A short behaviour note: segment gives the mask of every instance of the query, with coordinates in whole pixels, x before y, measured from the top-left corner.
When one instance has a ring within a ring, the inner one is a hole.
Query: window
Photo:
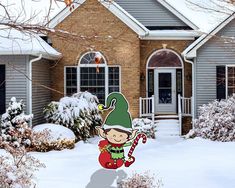
[[[233,66],[227,66],[227,71],[226,69],[227,75],[226,73],[227,77],[226,80],[227,92],[226,92],[228,97],[229,96],[230,96],[234,94],[235,92],[235,67]]]
[[[100,103],[104,103],[105,95],[105,69],[104,67],[100,67],[99,70],[99,72],[97,72],[95,67],[81,67],[80,70],[80,91],[88,91],[93,94],[95,94],[98,98]]]
[[[120,92],[120,66],[107,66],[104,57],[99,53],[98,53],[100,60],[98,65],[96,61],[97,56],[97,52],[88,52],[81,57],[78,67],[65,67],[66,73],[66,77],[65,85],[66,83],[65,89],[66,87],[65,94],[70,95],[78,91],[87,91],[97,96],[100,103],[105,104],[105,99],[109,93],[114,92]]]
[[[65,69],[65,73],[66,89],[65,87],[66,91],[66,95],[70,96],[75,93],[77,92],[77,67],[66,67]]]
[[[120,90],[119,85],[120,87],[120,74],[119,67],[110,67],[108,68],[109,76],[109,93],[114,92],[119,92]]]

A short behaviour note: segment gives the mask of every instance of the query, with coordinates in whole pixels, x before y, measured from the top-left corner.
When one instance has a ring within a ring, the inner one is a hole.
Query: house
[[[101,103],[105,102],[105,98],[111,91],[121,91],[128,99],[133,117],[143,116],[162,118],[179,118],[182,125],[181,133],[186,133],[192,126],[192,119],[197,117],[198,107],[215,99],[225,98],[235,92],[234,68],[235,56],[233,52],[231,43],[227,43],[213,35],[217,34],[225,36],[234,36],[235,23],[233,15],[228,18],[207,35],[197,31],[199,28],[181,13],[164,0],[117,0],[113,2],[90,0],[82,0],[75,4],[74,10],[64,9],[48,23],[50,27],[77,33],[82,36],[88,36],[78,42],[60,39],[55,36],[50,36],[54,48],[63,54],[63,58],[54,68],[51,74],[52,80],[52,87],[60,91],[64,91],[64,95],[70,95],[75,92],[87,90],[97,95]],[[102,61],[98,66],[94,60],[98,51],[102,56]],[[62,95],[53,92],[52,98],[58,100]],[[65,79],[60,79],[63,74]]]
[[[51,101],[51,91],[46,87],[50,87],[51,83],[50,74],[50,68],[53,64],[55,60],[58,60],[62,55],[54,49],[48,44],[38,36],[32,34],[28,34],[12,29],[2,29],[0,32],[0,97],[0,115],[4,113],[12,97],[16,97],[18,100],[22,100],[25,105],[25,109],[26,113],[33,113],[34,117],[33,124],[37,124],[43,122],[43,113],[42,111],[43,107]]]
[[[43,57],[48,64],[60,56],[59,52],[64,56],[49,69],[44,67],[40,62],[32,64],[40,66],[36,70],[45,68],[43,79],[47,78],[53,89],[51,93],[51,100],[58,100],[64,96],[69,96],[78,91],[88,91],[98,96],[100,102],[104,104],[105,98],[110,92],[119,91],[123,93],[129,101],[132,117],[173,118],[178,118],[181,126],[180,133],[186,134],[192,127],[192,119],[197,117],[198,107],[212,100],[225,98],[234,92],[234,64],[235,56],[232,49],[232,43],[225,42],[219,37],[213,37],[213,35],[233,36],[235,25],[233,14],[213,29],[209,35],[202,34],[194,23],[165,0],[123,0],[109,1],[87,0],[79,0],[74,3],[74,9],[65,8],[49,22],[48,27],[77,34],[77,38],[72,37],[64,38],[53,35],[48,36],[52,42],[52,47],[57,50],[52,52],[53,58]],[[97,54],[101,59],[98,64],[95,60]],[[39,98],[44,100],[48,95],[43,94]],[[43,105],[34,107],[41,111]],[[32,100],[39,101],[33,95]],[[27,54],[28,60],[31,55]]]
[[[75,92],[87,90],[98,96],[101,103],[104,103],[106,96],[113,91],[121,91],[128,99],[130,106],[130,111],[133,117],[148,116],[152,114],[161,115],[172,115],[172,117],[178,117],[178,95],[185,98],[188,102],[187,106],[191,105],[192,89],[192,64],[184,60],[181,55],[185,49],[191,45],[200,35],[196,30],[199,30],[197,26],[167,3],[164,1],[149,0],[141,1],[133,0],[129,1],[119,0],[111,3],[106,1],[88,0],[83,0],[74,4],[75,7],[71,12],[69,8],[65,8],[49,22],[49,27],[67,31],[88,37],[75,42],[68,39],[62,39],[51,35],[50,38],[55,49],[63,54],[63,58],[53,69],[51,73],[52,83],[52,88],[60,91],[64,91],[64,95],[70,95]],[[94,59],[97,51],[102,55],[102,60],[99,65],[95,64]],[[59,100],[63,95],[54,92],[52,95],[53,100]],[[191,108],[190,106],[186,115],[191,116]],[[190,125],[192,120],[187,120]],[[64,80],[60,77],[64,74]]]

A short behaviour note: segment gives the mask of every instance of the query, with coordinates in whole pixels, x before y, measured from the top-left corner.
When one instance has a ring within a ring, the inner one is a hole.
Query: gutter
[[[191,111],[192,115],[192,126],[193,130],[195,128],[194,124],[195,114],[195,74],[194,69],[195,71],[195,66],[193,65],[195,65],[193,61],[187,59],[186,55],[183,54],[183,57],[184,61],[190,64],[191,64],[192,68],[192,99],[191,103],[192,107],[192,113]]]
[[[183,40],[181,39],[188,40],[195,40],[195,37],[197,37],[201,36],[198,32],[194,31],[193,32],[189,31],[179,30],[165,30],[157,31],[159,30],[154,30],[152,31],[148,31],[147,35],[145,36],[140,37],[141,39],[146,40],[157,40],[161,39],[168,40]]]
[[[42,55],[41,53],[38,57],[33,59],[29,61],[29,114],[32,114],[32,65],[33,63],[42,59]],[[30,126],[32,126],[32,120],[30,120]]]

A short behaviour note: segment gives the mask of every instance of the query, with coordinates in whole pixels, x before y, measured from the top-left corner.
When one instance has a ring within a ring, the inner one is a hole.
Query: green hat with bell
[[[118,92],[112,92],[114,93],[110,93],[106,100],[106,106],[102,105],[103,104],[98,105],[99,110],[107,110],[111,108],[113,108],[112,110],[107,116],[103,125],[103,129],[110,129],[114,128],[129,132],[132,132],[132,120],[131,116],[129,112],[129,105],[127,100],[123,94]]]

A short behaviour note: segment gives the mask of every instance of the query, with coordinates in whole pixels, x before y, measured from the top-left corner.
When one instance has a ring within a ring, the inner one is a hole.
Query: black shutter
[[[225,99],[226,97],[226,75],[225,66],[217,66],[216,69],[216,78],[217,94],[217,98],[218,100]]]
[[[150,96],[154,95],[154,70],[153,69],[149,69],[148,72],[148,97],[152,97]]]
[[[6,95],[5,92],[6,92],[5,89],[5,65],[0,65],[0,114],[6,113],[5,112],[5,101],[6,103],[5,96]]]

